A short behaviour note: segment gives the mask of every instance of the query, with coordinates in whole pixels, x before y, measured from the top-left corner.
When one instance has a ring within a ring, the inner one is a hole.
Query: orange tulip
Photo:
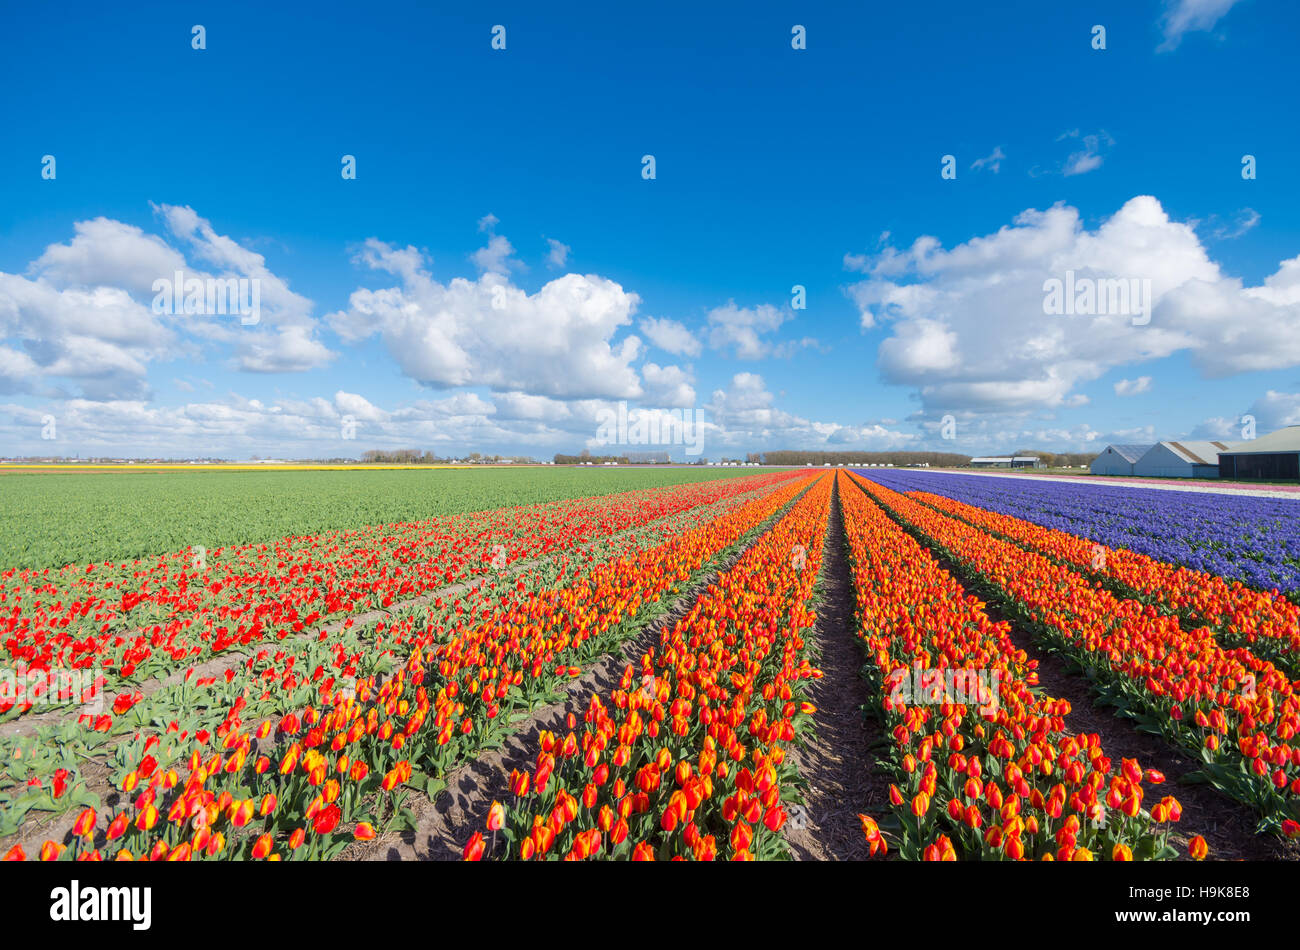
[[[73,833],[78,836],[83,837],[93,836],[96,819],[96,811],[92,808],[88,808],[80,813],[73,826]]]
[[[475,832],[466,845],[463,851],[463,859],[466,861],[478,861],[482,858],[485,848],[485,844],[483,836],[481,832]]]
[[[270,833],[265,833],[258,838],[252,850],[252,857],[255,859],[265,859],[270,852],[273,845],[273,839]]]

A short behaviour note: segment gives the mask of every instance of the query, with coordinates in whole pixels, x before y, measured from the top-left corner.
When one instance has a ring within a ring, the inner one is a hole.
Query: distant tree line
[[[620,464],[631,464],[627,456],[614,456],[610,455],[598,456],[593,455],[587,450],[583,450],[579,455],[555,454],[554,463],[558,465],[567,465],[587,463],[600,464],[607,462],[616,462]]]
[[[398,449],[396,450],[370,450],[363,453],[362,461],[368,463],[397,464],[441,464],[446,461],[427,451],[422,452],[416,449]]]
[[[398,449],[396,450],[370,450],[363,453],[361,460],[366,463],[414,465],[427,464],[446,464],[453,461],[467,461],[479,463],[498,463],[502,462],[523,463],[532,463],[534,459],[524,456],[508,456],[494,455],[486,456],[478,452],[469,453],[462,459],[442,458],[428,451],[422,451],[415,449]]]

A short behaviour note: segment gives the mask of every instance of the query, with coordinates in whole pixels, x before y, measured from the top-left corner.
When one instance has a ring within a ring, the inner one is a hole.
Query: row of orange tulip
[[[831,477],[822,476],[788,513],[696,600],[689,613],[660,634],[659,644],[627,667],[619,687],[605,699],[596,693],[589,700],[580,737],[573,716],[567,736],[542,735],[534,769],[511,774],[513,798],[508,807],[495,802],[487,820],[488,838],[476,831],[465,846],[465,858],[564,859],[610,858],[696,860],[765,858],[783,848],[778,833],[788,817],[784,803],[794,771],[784,749],[815,709],[803,699],[805,681],[821,674],[808,664],[804,634],[816,619],[808,608],[818,576],[831,496]]]
[[[1145,727],[1155,730],[1203,760],[1206,779],[1223,793],[1258,810],[1264,828],[1300,835],[1300,744],[1291,744],[1300,729],[1300,698],[1283,672],[1245,649],[1224,650],[1207,627],[1185,630],[1177,620],[1135,600],[1120,598],[1071,569],[870,481],[861,482],[873,497],[924,536],[928,543],[971,571],[1019,618],[1086,670],[1104,700]]]
[[[1095,575],[1116,581],[1130,592],[1194,620],[1213,626],[1224,644],[1247,643],[1264,658],[1294,670],[1300,655],[1300,608],[1275,591],[1270,593],[1194,569],[1169,564],[1123,548],[1111,548],[1072,534],[926,492],[911,491],[908,496],[1042,554]]]
[[[322,688],[321,703],[246,730],[238,715],[243,704],[237,699],[216,736],[221,750],[192,751],[187,771],[160,768],[148,753],[120,784],[132,803],[114,816],[89,820],[89,835],[73,835],[72,848],[46,841],[41,856],[95,859],[111,850],[118,855],[185,860],[200,857],[307,858],[332,856],[354,838],[370,838],[401,808],[406,792],[477,752],[504,729],[512,712],[531,705],[541,694],[580,672],[574,663],[601,650],[624,634],[644,605],[661,600],[719,553],[792,500],[808,480],[785,478],[710,521],[682,530],[655,547],[597,565],[564,588],[511,591],[489,620],[448,635],[441,627],[416,629],[403,641],[410,655],[390,678],[361,677],[348,689]]]
[[[888,764],[898,784],[891,786],[892,824],[901,856],[916,859],[1048,860],[1137,859],[1174,856],[1167,833],[1182,811],[1175,797],[1147,800],[1147,786],[1161,783],[1164,777],[1127,759],[1118,764],[1105,754],[1097,735],[1073,734],[1067,728],[1068,702],[1035,693],[1037,664],[1008,637],[1009,624],[990,620],[983,607],[910,536],[845,478],[841,498],[856,605],[857,630],[867,657],[868,678],[878,690],[878,712],[893,741]],[[871,816],[860,816],[872,855],[887,850],[888,836]],[[1205,855],[1204,839],[1196,838],[1191,847],[1198,858]]]

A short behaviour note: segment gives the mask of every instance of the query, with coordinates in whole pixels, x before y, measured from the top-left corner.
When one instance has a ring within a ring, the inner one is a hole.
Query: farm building
[[[1236,443],[1219,455],[1219,474],[1221,478],[1244,479],[1289,480],[1300,478],[1300,425],[1292,425],[1253,440]]]
[[[1133,475],[1152,477],[1217,478],[1219,474],[1219,454],[1229,448],[1228,444],[1221,442],[1199,441],[1162,441],[1151,447],[1133,466]]]
[[[1154,446],[1150,444],[1111,444],[1093,460],[1090,466],[1090,473],[1096,475],[1134,475],[1134,464]]]
[[[1012,457],[977,457],[970,460],[971,467],[976,468],[1031,468],[1042,467],[1042,460],[1036,456],[1014,456]]]

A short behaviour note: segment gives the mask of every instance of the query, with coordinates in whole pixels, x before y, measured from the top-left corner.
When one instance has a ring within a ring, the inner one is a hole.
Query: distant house
[[[1229,445],[1223,442],[1199,441],[1162,441],[1152,446],[1133,466],[1133,475],[1150,477],[1219,478],[1219,453],[1229,450]]]
[[[1219,454],[1219,474],[1221,478],[1244,479],[1287,480],[1300,479],[1300,425],[1292,425],[1256,439],[1237,443]]]
[[[1043,467],[1042,460],[1036,456],[1014,456],[1010,457],[977,457],[970,460],[971,468],[1005,468],[1009,469],[1022,468],[1034,468]]]
[[[1111,444],[1090,464],[1090,472],[1095,475],[1134,475],[1134,464],[1154,446],[1150,444]]]

